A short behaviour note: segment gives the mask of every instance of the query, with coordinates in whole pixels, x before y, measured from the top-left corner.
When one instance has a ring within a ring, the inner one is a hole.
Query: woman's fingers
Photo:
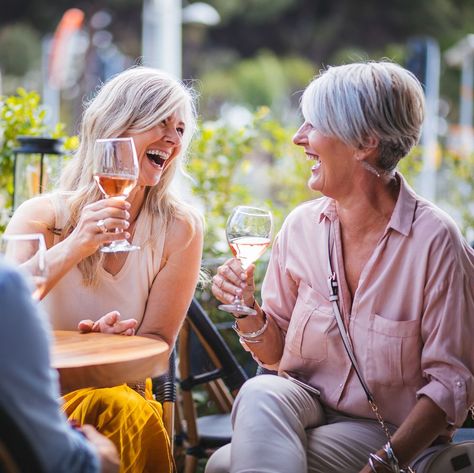
[[[234,258],[229,260],[218,268],[216,275],[213,278],[212,292],[217,299],[223,302],[232,302],[236,296],[241,296],[244,291],[250,292],[252,297],[254,291],[253,278],[253,268],[248,274],[244,271],[239,260]]]
[[[129,335],[133,335],[138,324],[137,319],[132,319],[120,320],[120,313],[116,311],[112,311],[99,319],[95,324],[97,324],[101,332],[106,333],[120,334]]]
[[[80,333],[87,333],[91,332],[93,327],[94,323],[92,320],[88,319],[84,320],[81,320],[78,325],[78,329]]]
[[[111,311],[94,322],[92,320],[88,319],[81,320],[78,325],[78,328],[81,333],[97,332],[106,333],[128,335],[134,335],[138,322],[136,319],[132,319],[120,320],[120,313],[117,311]]]
[[[246,279],[246,275],[239,260],[232,258],[218,268],[217,275],[221,276],[225,281],[233,284],[236,286],[242,286]]]
[[[95,212],[106,208],[113,209],[117,209],[117,211],[127,211],[130,207],[130,203],[124,199],[110,198],[105,199],[101,199],[86,205],[84,208],[85,211],[90,210]]]

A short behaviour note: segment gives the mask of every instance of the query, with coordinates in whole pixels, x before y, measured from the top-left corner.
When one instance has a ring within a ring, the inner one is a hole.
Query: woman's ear
[[[369,158],[376,158],[377,156],[379,141],[376,137],[368,137],[364,145],[359,145],[355,153],[355,158],[359,161],[365,160]]]

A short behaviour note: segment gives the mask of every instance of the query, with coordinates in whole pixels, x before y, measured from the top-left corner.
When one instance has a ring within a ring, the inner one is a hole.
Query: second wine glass
[[[133,138],[108,138],[95,140],[95,149],[94,177],[100,190],[106,198],[113,197],[119,198],[125,200],[135,186],[138,178],[139,171],[138,160]],[[126,240],[121,240],[102,247],[100,251],[108,253],[134,251],[140,249],[140,246],[132,245]]]
[[[260,208],[245,206],[238,206],[232,212],[228,220],[226,228],[226,234],[228,243],[235,257],[239,259],[244,270],[245,270],[262,255],[270,244],[271,240],[272,226],[273,225],[271,212]],[[218,309],[240,315],[255,315],[257,311],[245,305],[243,298],[236,297],[232,304],[221,304]]]
[[[32,289],[32,296],[37,302],[41,299],[45,291],[47,275],[46,250],[46,246],[43,234],[38,233],[36,234],[12,234],[2,235],[0,239],[0,254],[8,261],[18,266],[26,278],[30,282]]]

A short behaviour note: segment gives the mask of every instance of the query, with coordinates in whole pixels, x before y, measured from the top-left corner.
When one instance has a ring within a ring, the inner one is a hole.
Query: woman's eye
[[[184,134],[184,128],[179,127],[178,129],[177,127],[177,131],[180,136],[183,136]]]

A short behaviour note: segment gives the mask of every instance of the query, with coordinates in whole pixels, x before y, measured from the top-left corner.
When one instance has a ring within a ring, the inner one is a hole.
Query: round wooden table
[[[138,336],[126,336],[110,334],[96,333],[82,334],[76,331],[53,331],[54,340],[51,354],[53,367],[59,371],[62,393],[85,387],[109,387],[118,385],[126,382],[131,383],[142,381],[147,377],[155,377],[167,371],[168,367],[168,354],[169,346],[165,342]]]

